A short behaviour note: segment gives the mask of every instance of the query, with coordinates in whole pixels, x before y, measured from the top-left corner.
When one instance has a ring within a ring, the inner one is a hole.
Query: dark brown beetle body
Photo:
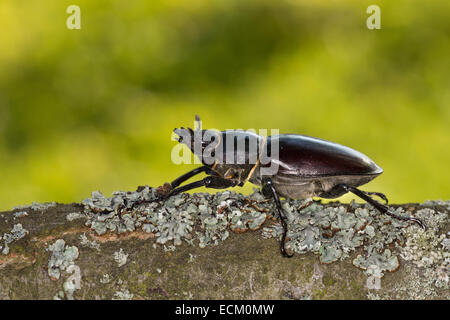
[[[179,136],[178,141],[187,145],[191,150],[202,162],[203,166],[195,169],[183,175],[172,182],[170,186],[171,190],[166,196],[170,196],[185,191],[200,187],[219,189],[237,186],[243,186],[247,181],[262,187],[263,194],[274,199],[284,231],[281,244],[282,255],[289,256],[284,247],[287,231],[286,217],[281,205],[280,196],[293,199],[304,199],[312,197],[337,198],[350,191],[368,202],[380,211],[397,219],[413,221],[425,228],[423,222],[417,218],[398,216],[391,211],[389,207],[373,199],[370,195],[377,195],[388,203],[386,196],[382,193],[362,191],[356,188],[367,183],[382,173],[382,169],[365,155],[348,147],[331,142],[303,135],[285,134],[263,137],[251,132],[241,130],[215,131],[201,129],[200,120],[197,116],[196,120],[199,124],[196,130],[182,128],[173,130]],[[186,180],[204,171],[209,176],[201,180],[180,186]]]
[[[350,148],[332,142],[301,135],[288,134],[268,137],[267,143],[269,146],[274,139],[278,140],[279,148],[279,159],[271,161],[278,161],[279,166],[278,173],[272,177],[272,181],[279,196],[295,199],[303,199],[311,197],[334,198],[339,197],[347,192],[344,188],[335,187],[341,184],[348,184],[356,187],[367,183],[384,171],[370,159],[361,153]],[[262,177],[257,176],[249,178],[250,182],[261,185]]]

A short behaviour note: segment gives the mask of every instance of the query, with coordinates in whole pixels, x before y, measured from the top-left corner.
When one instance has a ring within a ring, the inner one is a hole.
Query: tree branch
[[[378,212],[369,205],[332,203],[324,204],[310,199],[303,201],[283,201],[289,224],[287,248],[295,252],[294,258],[283,258],[279,251],[280,225],[274,214],[274,204],[257,192],[247,197],[230,191],[214,194],[181,194],[166,201],[158,201],[154,189],[141,187],[135,192],[121,192],[108,199],[98,192],[81,204],[36,204],[0,214],[0,299],[268,299],[449,299],[449,221],[450,202],[431,201],[421,204],[394,205],[397,214],[414,216],[423,219],[429,229],[425,232],[413,224],[395,220]]]

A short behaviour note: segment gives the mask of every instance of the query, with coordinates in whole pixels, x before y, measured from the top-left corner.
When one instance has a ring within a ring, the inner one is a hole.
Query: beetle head
[[[220,133],[216,131],[212,130],[203,130],[201,127],[201,121],[198,115],[195,115],[195,121],[196,125],[195,129],[189,128],[179,127],[181,128],[175,128],[173,132],[178,136],[178,142],[184,144],[201,160],[203,164],[208,165],[212,165],[215,161],[215,150],[220,141]]]

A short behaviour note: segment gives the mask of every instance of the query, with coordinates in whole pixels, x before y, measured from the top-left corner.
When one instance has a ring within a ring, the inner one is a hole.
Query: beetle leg
[[[169,184],[167,183],[157,189],[157,200],[142,200],[135,203],[133,205],[131,208],[132,209],[137,206],[146,203],[155,202],[153,201],[163,200],[171,196],[173,191],[182,183],[187,180],[194,176],[203,172],[209,175],[214,174],[214,173],[210,168],[206,166],[202,166],[194,169],[184,174],[173,181]],[[119,207],[119,212],[121,212],[124,206]],[[178,192],[182,192],[182,190]]]
[[[341,185],[345,190],[351,192],[366,201],[372,205],[382,213],[384,213],[392,217],[400,220],[417,222],[416,223],[425,230],[426,230],[426,226],[421,220],[417,218],[411,217],[400,216],[396,214],[387,206],[380,203],[369,196],[369,194],[360,190],[355,187],[350,186],[346,185]]]
[[[282,207],[280,199],[274,187],[271,179],[266,177],[263,181],[263,194],[267,196],[270,195],[275,201],[275,202],[278,212],[283,229],[283,233],[280,245],[281,252],[283,256],[288,257],[292,257],[293,255],[294,254],[289,255],[286,251],[285,247],[285,243],[287,234],[287,227],[286,216]]]
[[[184,174],[173,181],[171,183],[171,187],[174,189],[180,185],[180,184],[194,176],[203,172],[205,172],[210,175],[214,173],[213,172],[210,168],[206,166],[202,166],[194,169]]]
[[[239,183],[234,180],[227,179],[217,176],[209,176],[201,180],[196,181],[174,189],[166,196],[168,197],[190,190],[197,188],[202,187],[217,189],[223,189],[236,186]]]
[[[385,204],[388,204],[389,201],[387,197],[383,193],[377,192],[366,192],[362,191],[368,195],[375,195],[379,197],[385,201]]]

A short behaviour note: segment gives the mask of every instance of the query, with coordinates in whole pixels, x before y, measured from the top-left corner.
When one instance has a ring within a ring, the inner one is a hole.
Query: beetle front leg
[[[210,168],[206,166],[202,166],[194,169],[184,174],[171,182],[171,186],[173,190],[174,189],[180,185],[185,181],[196,175],[201,173],[204,172],[209,175],[211,175],[214,173],[213,172]]]
[[[172,183],[168,188],[169,192],[160,191],[157,196],[157,199],[147,200],[142,200],[134,203],[131,209],[139,205],[152,202],[166,199],[174,195],[190,190],[201,187],[211,188],[218,189],[222,189],[236,186],[238,182],[229,179],[225,179],[218,176],[209,176],[201,180],[190,183],[180,187],[175,187],[177,186],[186,180],[202,172],[206,172],[207,174],[211,174],[214,172],[206,166],[198,168],[194,169],[176,179]]]
[[[199,181],[196,181],[174,189],[166,196],[168,197],[190,190],[201,187],[216,189],[223,189],[236,186],[239,183],[235,180],[227,179],[217,176],[209,176]]]
[[[275,202],[278,212],[283,229],[283,233],[280,245],[281,252],[283,256],[288,257],[292,257],[293,255],[294,254],[289,255],[286,251],[285,247],[285,243],[287,234],[287,224],[286,220],[287,220],[285,213],[281,205],[281,202],[279,197],[274,187],[273,183],[271,179],[267,177],[263,179],[263,194],[266,196],[271,196],[275,201]]]
[[[194,176],[204,172],[209,175],[213,175],[214,173],[210,168],[206,166],[202,166],[194,169],[182,175],[174,180],[170,183],[166,183],[163,185],[157,188],[157,195],[158,195],[163,198],[167,196],[172,190],[179,186],[184,182]]]

